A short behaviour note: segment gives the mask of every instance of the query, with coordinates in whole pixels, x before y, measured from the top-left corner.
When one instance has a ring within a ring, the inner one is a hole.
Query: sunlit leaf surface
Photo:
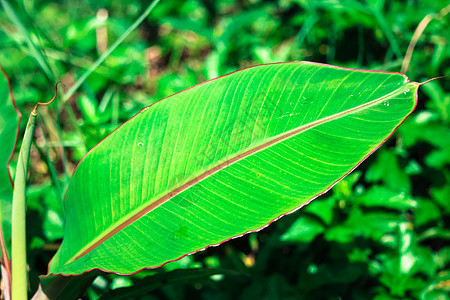
[[[327,190],[382,144],[415,107],[418,84],[409,82],[403,74],[360,71],[309,63],[294,62],[259,66],[242,70],[199,85],[158,102],[136,115],[94,148],[77,167],[65,198],[66,227],[64,241],[50,264],[49,274],[79,274],[94,268],[125,274],[136,272],[144,268],[153,268],[209,246],[263,227],[280,216],[296,209]]]

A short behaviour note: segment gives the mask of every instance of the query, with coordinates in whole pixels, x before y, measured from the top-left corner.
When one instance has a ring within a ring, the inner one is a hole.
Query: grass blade
[[[371,11],[374,16],[378,22],[379,25],[390,45],[396,57],[397,58],[403,57],[402,56],[402,51],[401,51],[397,41],[394,34],[386,21],[386,20],[383,15],[379,10],[372,8]]]
[[[0,0],[5,11],[7,15],[11,21],[22,35],[24,36],[32,55],[46,75],[51,81],[54,81],[55,77],[53,72],[46,58],[38,48],[33,41],[29,32],[26,28],[21,20],[7,0]]]
[[[63,100],[65,102],[72,96],[88,77],[123,41],[127,38],[130,33],[136,29],[149,14],[160,1],[161,0],[154,0],[132,25],[115,41],[113,45],[106,50],[96,61],[77,81],[65,94]]]

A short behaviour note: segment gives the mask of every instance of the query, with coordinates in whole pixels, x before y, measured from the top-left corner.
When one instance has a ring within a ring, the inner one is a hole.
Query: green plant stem
[[[93,71],[113,52],[128,36],[135,29],[141,24],[159,2],[161,0],[154,0],[131,26],[115,41],[113,45],[106,50],[89,68],[77,81],[67,92],[64,96],[63,102],[66,102],[76,91]]]
[[[44,115],[44,111],[42,111],[41,114],[43,122],[44,123],[49,135],[53,136],[53,137],[57,142],[62,143],[61,141],[63,140],[62,136],[62,132],[58,121],[53,121],[53,119],[48,113],[48,112]],[[60,156],[64,172],[65,180],[65,182],[69,182],[70,178],[68,167],[68,160],[65,153],[63,148],[61,149],[56,149],[56,153]],[[55,109],[55,113],[56,117],[58,115],[58,111],[56,110]],[[46,114],[48,117],[45,116]]]
[[[44,144],[42,148],[37,145],[35,141],[33,141],[33,144],[38,151],[41,159],[47,166],[51,181],[57,195],[58,201],[58,203],[63,203],[63,191],[56,172],[54,165],[49,152],[49,148],[45,139],[44,135],[41,136],[43,136]]]
[[[394,34],[391,29],[382,13],[378,9],[374,8],[371,8],[370,10],[378,22],[379,25],[390,45],[397,59],[403,57],[402,52],[399,46]]]
[[[18,159],[14,187],[12,209],[12,294],[12,300],[20,300],[27,299],[27,274],[26,251],[25,201],[27,171],[30,151],[37,113],[37,111],[33,109],[28,121]]]

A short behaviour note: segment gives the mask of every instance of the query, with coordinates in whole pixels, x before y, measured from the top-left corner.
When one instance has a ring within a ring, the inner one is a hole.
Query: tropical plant
[[[328,190],[381,145],[414,109],[419,85],[410,81],[402,74],[347,69],[305,62],[293,62],[252,67],[204,83],[164,99],[144,109],[116,130],[88,153],[77,167],[65,197],[66,223],[63,243],[50,263],[48,276],[79,275],[96,269],[123,274],[131,274],[146,268],[155,268],[207,247],[264,227],[278,218],[303,206]],[[39,102],[30,116],[18,160],[13,201],[12,238],[12,299],[26,298],[25,219],[25,183],[30,146]],[[54,289],[64,290],[64,286],[47,284],[41,288],[54,295]]]
[[[337,76],[320,90],[327,92],[337,86],[334,81],[346,72],[357,82],[362,81],[368,90],[384,83],[372,80],[366,85],[365,76],[387,82],[405,81],[399,88],[417,88],[420,84],[407,82],[404,75],[345,69],[309,63],[302,78],[300,62],[252,67],[199,85],[198,83],[253,65],[284,61],[309,60],[351,68],[402,72],[417,81],[449,73],[448,26],[450,7],[446,1],[339,1],[331,2],[284,0],[271,1],[177,0],[147,3],[141,0],[92,2],[0,1],[0,40],[2,44],[0,60],[8,71],[20,111],[37,113],[35,133],[18,140],[17,134],[31,128],[17,118],[13,101],[8,100],[8,84],[0,78],[0,116],[0,191],[2,247],[2,295],[7,297],[10,274],[12,179],[17,179],[15,194],[15,204],[14,263],[16,272],[15,290],[23,293],[41,288],[34,298],[73,299],[85,291],[88,299],[348,299],[448,299],[450,276],[449,234],[450,198],[449,112],[448,80],[434,81],[420,87],[417,109],[384,145],[330,191],[308,203],[308,198],[327,189],[346,171],[325,163],[342,158],[339,147],[352,147],[347,138],[320,139],[349,124],[345,134],[375,134],[366,130],[378,122],[360,123],[377,113],[401,121],[408,109],[398,111],[399,98],[370,104],[358,96],[358,88],[346,81],[331,98],[338,99],[318,109],[315,99],[324,100],[321,91],[305,97],[306,88]],[[152,235],[141,239],[149,255],[144,254],[131,243],[118,241],[134,226],[156,214],[160,215],[166,230],[157,230],[154,223],[148,229],[163,236],[151,244]],[[253,95],[254,100],[218,93],[208,93],[209,89],[243,91],[244,86],[265,73],[265,78],[254,85],[269,88]],[[52,105],[35,107],[37,99],[47,99],[50,87],[60,78],[65,84]],[[354,148],[346,164],[349,171],[364,158],[365,139]],[[281,160],[304,155],[320,160],[311,165],[325,164],[324,168],[308,170],[298,160],[284,164]],[[123,213],[104,215],[106,223],[86,216],[103,212],[109,203],[122,206]],[[238,192],[226,193],[221,183],[237,183],[239,190],[257,199],[251,202]],[[354,111],[331,104],[350,103],[357,94],[363,109]],[[258,229],[282,214],[305,203],[310,204],[263,229]],[[185,255],[247,231],[253,232],[192,255]],[[29,171],[23,170],[29,155],[13,153],[14,143],[26,151],[31,144]],[[214,191],[221,202],[230,204],[207,208],[209,198]],[[197,217],[203,214],[228,215],[219,223]],[[114,255],[125,257],[128,248],[140,254],[127,261],[110,259]],[[304,91],[293,85],[290,74],[306,82]],[[291,146],[287,143],[308,138],[321,142]],[[199,191],[199,208],[184,197]],[[148,143],[148,138],[163,139],[163,150]],[[108,170],[122,176],[108,180],[100,175]],[[310,188],[322,178],[324,185],[300,194],[305,186]],[[171,198],[155,194],[157,186],[162,193],[180,192]],[[89,209],[81,210],[76,204],[78,194]],[[287,102],[285,92],[304,97]],[[319,159],[319,147],[334,151]],[[242,209],[229,210],[240,201],[249,203]],[[156,161],[167,168],[154,168],[146,164]],[[413,106],[412,93],[401,102]],[[375,139],[369,148],[374,150],[383,141]],[[315,68],[324,76],[307,76]],[[27,239],[23,229],[26,203]],[[266,205],[264,210],[254,209],[258,201]],[[128,277],[113,273],[129,274],[141,268],[145,269]],[[167,221],[178,218],[180,229]],[[83,233],[80,239],[72,238],[77,229]],[[57,273],[77,274],[86,267],[85,274],[65,276]],[[187,96],[187,111],[179,107]],[[173,93],[178,93],[155,104],[151,103]],[[120,248],[107,248],[109,242],[119,244]],[[100,196],[95,204],[87,195]],[[278,194],[268,197],[264,188]],[[164,254],[157,259],[149,251]],[[94,269],[98,262],[106,272]],[[207,226],[191,228],[207,221]],[[172,151],[173,159],[163,155]],[[224,99],[239,99],[230,104]],[[159,206],[148,207],[157,200]],[[263,164],[255,163],[263,156]]]

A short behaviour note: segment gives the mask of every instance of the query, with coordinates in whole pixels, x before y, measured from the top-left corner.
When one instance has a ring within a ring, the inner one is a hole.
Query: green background
[[[305,60],[355,68],[400,72],[415,30],[421,21],[431,19],[418,40],[406,72],[411,80],[419,82],[450,73],[450,15],[447,1],[298,1],[290,0],[268,1],[174,1],[162,0],[148,17],[94,72],[74,95],[65,101],[61,93],[57,103],[41,111],[32,152],[28,196],[28,238],[31,290],[37,289],[37,275],[46,273],[48,263],[61,242],[64,218],[61,199],[74,168],[83,155],[109,133],[144,107],[162,98],[206,80],[252,65],[282,61]],[[450,283],[450,130],[450,80],[442,79],[420,87],[418,107],[385,145],[332,190],[303,209],[283,218],[260,232],[251,234],[154,270],[145,271],[131,277],[101,274],[88,291],[87,298],[96,299],[115,289],[136,285],[154,289],[135,299],[449,299]],[[16,21],[2,9],[0,13],[0,61],[11,76],[18,106],[27,115],[35,102],[50,100],[55,80],[63,80],[66,91],[86,70],[134,21],[149,4],[133,0],[124,2],[106,1],[18,1],[13,4]],[[198,270],[164,273],[176,269],[190,269],[204,267],[217,268],[216,275]]]

